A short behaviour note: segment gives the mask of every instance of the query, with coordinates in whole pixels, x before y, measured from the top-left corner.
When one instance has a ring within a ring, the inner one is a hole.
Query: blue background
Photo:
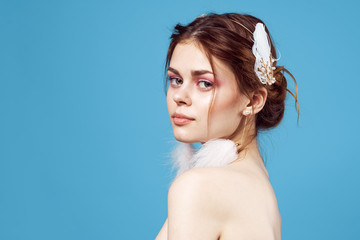
[[[272,183],[276,193],[282,218],[282,239],[354,239],[359,236],[359,206],[360,188],[358,144],[359,125],[358,84],[360,80],[358,58],[360,54],[358,17],[359,5],[356,1],[188,1],[87,1],[71,0],[63,1],[8,1],[0,0],[0,239],[154,239],[167,217],[167,191],[174,174],[171,170],[169,154],[175,143],[167,111],[163,86],[163,68],[172,27],[178,22],[187,23],[203,13],[214,12],[236,12],[253,14],[265,21],[281,54],[280,65],[285,65],[296,77],[299,89],[300,121],[298,126],[293,97],[288,95],[285,117],[279,127],[262,135],[260,140]],[[289,90],[296,90],[289,77]]]

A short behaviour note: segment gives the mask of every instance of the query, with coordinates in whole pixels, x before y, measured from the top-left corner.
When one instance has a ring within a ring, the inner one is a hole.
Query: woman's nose
[[[183,85],[181,87],[177,89],[173,96],[173,100],[179,105],[184,105],[182,104],[189,105],[189,107],[192,103],[190,95],[190,89],[187,89],[187,87]]]

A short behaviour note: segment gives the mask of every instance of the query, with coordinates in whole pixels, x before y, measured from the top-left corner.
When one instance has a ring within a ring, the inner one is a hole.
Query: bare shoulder
[[[181,201],[186,202],[190,200],[193,203],[197,203],[202,205],[207,204],[213,204],[211,207],[217,206],[220,202],[216,202],[218,193],[223,189],[221,182],[215,180],[217,179],[221,179],[221,175],[220,177],[219,174],[220,169],[210,168],[195,168],[185,172],[181,175],[172,183],[170,187],[168,196],[170,201]]]
[[[194,168],[186,172],[181,175],[171,184],[168,197],[170,197],[170,201],[186,201],[190,200],[193,202],[197,202],[202,205],[208,205],[212,204],[211,207],[221,206],[224,201],[223,197],[221,195],[225,194],[229,189],[229,184],[232,178],[229,174],[230,173],[228,170],[218,167],[207,167],[203,168]],[[224,213],[223,209],[222,207],[222,213]]]
[[[267,177],[255,171],[251,171],[250,169],[233,169],[225,167],[209,167],[205,168],[197,168],[189,170],[178,177],[171,185],[169,191],[169,197],[173,197],[175,201],[186,201],[194,197],[191,201],[197,201],[202,204],[214,204],[210,207],[220,207],[223,214],[228,210],[231,213],[236,205],[241,205],[246,209],[253,204],[259,204],[273,203],[276,199],[273,189]],[[206,202],[201,202],[202,200],[206,200]]]
[[[215,182],[212,174],[218,172],[208,168],[200,168],[198,169],[191,169],[181,175],[171,184],[168,195],[168,237],[171,239],[218,239],[220,235],[223,225],[229,213],[221,208],[221,196],[219,196],[220,192],[222,189],[221,184]]]
[[[199,226],[199,220],[204,226],[204,231],[210,227],[214,231],[207,237],[217,239],[216,236],[222,236],[221,239],[236,239],[240,236],[254,236],[254,231],[257,234],[265,234],[269,240],[269,235],[274,235],[273,239],[279,239],[281,224],[276,198],[271,185],[267,177],[259,172],[249,169],[222,167],[212,168],[204,168],[192,169],[179,176],[173,183],[170,188],[168,197],[169,217],[169,231],[171,232],[171,220],[174,218],[178,229],[180,223],[183,226],[189,224],[192,228],[199,227],[198,231],[201,232],[201,226]]]

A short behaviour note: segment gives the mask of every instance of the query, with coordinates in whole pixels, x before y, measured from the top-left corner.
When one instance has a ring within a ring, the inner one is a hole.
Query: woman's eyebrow
[[[178,75],[180,75],[178,71],[175,69],[171,67],[168,67],[168,71],[170,71]]]
[[[192,76],[197,76],[205,74],[212,74],[214,73],[208,70],[192,70],[191,72]],[[168,71],[170,71],[176,74],[180,75],[178,71],[175,69],[171,67],[168,67]]]
[[[192,70],[191,72],[192,76],[197,76],[209,73],[209,74],[213,74],[214,73],[208,70]]]

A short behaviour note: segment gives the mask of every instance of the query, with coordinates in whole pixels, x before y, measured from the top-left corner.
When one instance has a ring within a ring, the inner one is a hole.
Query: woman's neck
[[[240,152],[238,158],[230,164],[228,165],[235,166],[241,164],[245,162],[250,162],[256,165],[265,172],[268,177],[268,173],[264,164],[264,162],[261,155],[258,147],[257,138],[255,137],[246,147],[245,149]]]

